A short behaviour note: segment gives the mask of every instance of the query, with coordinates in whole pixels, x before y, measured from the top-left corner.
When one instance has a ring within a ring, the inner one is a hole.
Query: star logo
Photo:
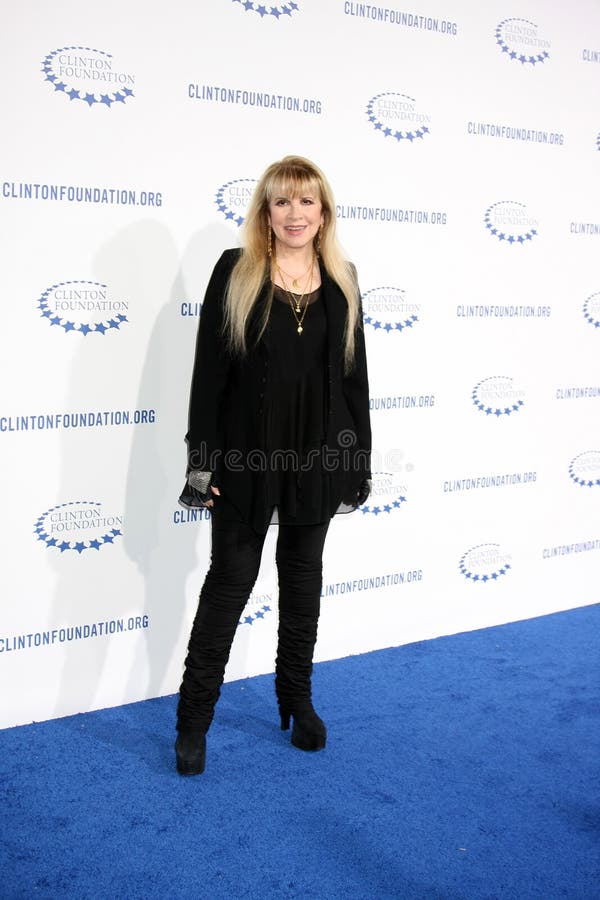
[[[299,11],[300,6],[298,2],[292,2],[288,0],[288,2],[275,4],[265,4],[261,3],[256,0],[232,0],[232,2],[240,6],[246,12],[255,12],[261,19],[272,18],[277,21],[285,17],[290,17],[295,13]]]
[[[251,626],[257,622],[264,619],[266,614],[270,612],[272,608],[268,603],[264,603],[253,612],[245,610],[245,614],[239,621],[239,625],[247,625]]]
[[[247,178],[239,178],[228,182],[219,188],[215,196],[215,203],[219,212],[229,221],[236,224],[238,227],[242,225],[245,217],[240,210],[245,211],[246,204],[250,197],[253,190],[257,183],[257,179]]]
[[[501,242],[505,242],[508,246],[515,245],[525,246],[526,241],[531,241],[538,233],[537,229],[533,226],[531,217],[527,213],[527,207],[519,201],[505,200],[490,205],[485,212],[483,222],[492,237],[496,237]],[[505,230],[500,230],[499,225],[501,221]],[[527,230],[521,232],[516,230],[523,227]],[[509,230],[509,225],[513,230]]]
[[[501,549],[499,544],[482,544],[474,546],[462,556],[459,562],[458,570],[463,577],[472,583],[484,584],[497,581],[502,576],[508,574],[512,567],[509,555]]]
[[[424,136],[430,133],[429,126],[420,123],[417,127],[394,128],[397,122],[406,122],[412,124],[415,119],[424,119],[429,117],[415,109],[416,99],[394,92],[385,92],[376,95],[369,100],[366,109],[367,119],[375,130],[379,132],[386,138],[390,137],[398,143],[406,141],[412,144],[415,140],[423,140]]]
[[[77,333],[86,337],[91,333],[103,335],[111,331],[118,331],[123,325],[129,321],[127,316],[123,314],[117,314],[111,319],[86,321],[77,322],[70,317],[76,309],[68,307],[66,316],[59,315],[70,301],[63,299],[68,295],[80,296],[85,295],[100,295],[103,299],[97,302],[89,301],[93,306],[100,308],[105,304],[108,292],[107,284],[88,280],[74,280],[56,283],[43,292],[36,302],[41,318],[54,327],[62,328],[65,333]]]
[[[593,488],[600,485],[600,450],[589,450],[581,453],[572,460],[568,468],[569,476],[574,483],[581,487]]]
[[[41,70],[45,81],[52,85],[54,92],[64,94],[72,102],[80,101],[88,107],[101,106],[109,108],[116,102],[123,103],[134,95],[133,89],[126,86],[126,82],[133,83],[133,76],[123,72],[114,73],[122,84],[117,91],[96,92],[89,90],[90,84],[89,75],[91,69],[102,74],[104,68],[114,70],[112,55],[96,48],[81,46],[70,46],[57,49],[46,55],[42,61]],[[91,84],[107,85],[111,82],[99,81]]]
[[[495,30],[494,35],[496,44],[502,53],[511,61],[516,61],[522,66],[530,66],[534,67],[543,63],[550,57],[549,50],[543,49],[538,53],[522,52],[520,34],[525,33],[530,35],[530,39],[535,39],[539,44],[538,25],[528,20],[516,18],[510,18],[501,21]]]
[[[600,292],[589,296],[585,301],[583,305],[583,314],[585,321],[596,329],[600,328]]]
[[[520,397],[514,398],[515,391],[512,378],[508,376],[491,376],[477,383],[471,394],[471,400],[476,409],[488,416],[500,417],[513,415],[521,410],[526,402]],[[498,399],[503,396],[510,400],[502,405],[496,406],[489,404],[488,395]]]
[[[412,313],[407,316],[405,312],[407,305],[403,290],[393,286],[382,286],[371,289],[361,296],[364,311],[363,318],[364,324],[369,326],[375,330],[390,334],[397,332],[401,333],[407,329],[412,329],[419,320],[419,315]],[[415,304],[410,304],[413,309],[419,309]],[[394,314],[394,307],[399,311]]]
[[[105,516],[102,512],[102,504],[97,501],[80,500],[60,504],[45,511],[34,523],[34,534],[37,540],[43,543],[48,548],[57,550],[62,554],[71,551],[82,557],[89,549],[99,551],[105,544],[114,543],[116,538],[122,536],[122,530],[118,528],[111,528],[102,533],[107,524],[121,517]],[[82,523],[87,526],[82,534]],[[83,539],[92,532],[90,539]],[[67,540],[72,534],[73,540]]]
[[[391,513],[400,509],[407,501],[406,495],[398,495],[382,505],[376,504],[370,505],[366,503],[358,507],[358,510],[365,515],[371,514],[377,516],[383,515],[385,517]]]

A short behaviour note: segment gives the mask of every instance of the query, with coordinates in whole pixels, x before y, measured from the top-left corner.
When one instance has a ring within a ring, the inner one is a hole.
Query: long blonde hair
[[[265,281],[270,277],[270,263],[268,249],[270,227],[269,216],[269,204],[274,196],[295,197],[310,193],[318,197],[322,206],[323,224],[320,236],[320,255],[325,268],[344,294],[348,307],[344,337],[344,358],[346,370],[351,367],[354,356],[355,331],[359,316],[359,292],[354,267],[344,259],[336,237],[336,218],[334,201],[331,189],[324,175],[316,165],[307,159],[297,156],[288,156],[268,167],[260,179],[250,201],[243,229],[243,251],[231,274],[225,298],[225,330],[231,349],[242,356],[247,350],[247,324]],[[272,287],[268,297],[258,336],[262,335],[267,324],[273,296]]]

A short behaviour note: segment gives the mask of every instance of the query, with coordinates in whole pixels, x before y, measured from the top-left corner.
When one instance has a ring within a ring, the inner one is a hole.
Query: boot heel
[[[199,735],[183,731],[179,734],[175,743],[176,761],[177,772],[181,775],[196,775],[201,774],[205,771],[206,753],[206,737],[204,733]]]
[[[298,707],[289,709],[280,707],[281,725],[281,730],[288,730],[291,716],[293,719],[293,725],[291,737],[292,746],[305,751],[317,751],[325,748],[327,732],[326,726],[310,703]]]

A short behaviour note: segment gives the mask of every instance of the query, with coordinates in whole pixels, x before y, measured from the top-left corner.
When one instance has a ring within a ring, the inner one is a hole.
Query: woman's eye
[[[278,206],[282,206],[286,204],[287,202],[287,200],[281,198],[276,201],[276,205]]]
[[[302,203],[306,204],[307,205],[312,205],[314,202],[312,198],[303,198]]]

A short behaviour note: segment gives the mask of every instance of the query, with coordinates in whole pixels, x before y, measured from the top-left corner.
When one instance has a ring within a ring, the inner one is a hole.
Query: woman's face
[[[310,190],[301,194],[288,196],[281,194],[276,194],[270,202],[268,209],[270,223],[275,236],[276,251],[279,244],[280,249],[295,250],[301,250],[312,242],[324,220],[320,198],[316,192]]]

